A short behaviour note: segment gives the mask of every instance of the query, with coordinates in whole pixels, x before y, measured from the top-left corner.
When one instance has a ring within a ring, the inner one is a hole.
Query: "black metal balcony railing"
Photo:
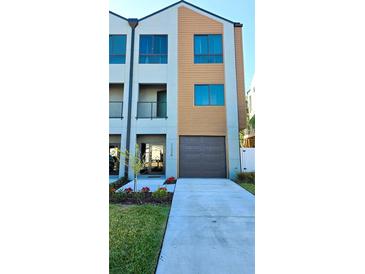
[[[165,102],[137,102],[137,117],[135,118],[151,118],[149,119],[158,118],[167,118],[167,103]]]
[[[109,104],[109,118],[118,118],[122,119],[123,117],[123,101],[110,101]]]

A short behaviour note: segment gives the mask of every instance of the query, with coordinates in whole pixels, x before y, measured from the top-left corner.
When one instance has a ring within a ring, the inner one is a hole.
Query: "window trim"
[[[225,86],[224,84],[194,84],[194,107],[224,107],[225,105]],[[214,105],[210,103],[211,99],[210,93],[211,87],[213,85],[219,85],[223,86],[223,104],[216,105],[216,104]],[[198,86],[208,86],[208,98],[209,104],[205,105],[197,105],[196,102],[196,87]]]
[[[139,37],[139,61],[138,59],[139,64],[168,64],[168,34],[140,34]],[[141,53],[141,46],[142,36],[152,36],[152,53],[154,50],[154,41],[156,36],[166,36],[166,47],[167,51],[166,54],[158,54],[154,53],[146,54]],[[160,56],[158,57],[166,56],[166,63],[156,62],[141,63],[141,56],[146,57],[151,57]]]
[[[127,35],[125,34],[109,34],[109,39],[112,36],[124,36],[125,38],[125,53],[123,54],[111,54],[109,50],[109,64],[126,64],[126,60],[127,44]],[[114,57],[118,56],[123,57],[124,55],[124,62],[118,63],[111,63],[110,60],[112,56]]]
[[[194,50],[193,58],[194,64],[223,64],[224,62],[224,51],[223,44],[224,46],[223,39],[223,34],[221,33],[211,33],[209,34],[194,34],[193,37],[194,41],[193,42],[193,52]],[[210,54],[209,45],[209,35],[219,35],[221,36],[222,48],[222,53],[220,54]],[[198,36],[206,36],[208,40],[207,42],[208,54],[196,54],[195,51],[195,38]],[[195,62],[195,58],[196,56],[199,57],[204,56],[209,58],[211,56],[215,57],[216,56],[222,56],[222,62],[207,62],[199,63]]]

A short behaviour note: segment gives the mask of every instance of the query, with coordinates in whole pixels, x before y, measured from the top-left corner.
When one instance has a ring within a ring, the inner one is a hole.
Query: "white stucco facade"
[[[139,22],[135,32],[135,47],[134,72],[132,106],[131,140],[130,147],[133,153],[137,134],[166,134],[165,155],[165,173],[166,177],[177,176],[177,159],[176,155],[177,137],[177,91],[178,79],[177,48],[178,44],[177,39],[178,34],[177,17],[177,6],[162,12],[155,16],[150,17],[144,20]],[[140,84],[166,84],[167,96],[167,118],[149,119],[136,119],[137,113],[138,92]],[[139,38],[141,34],[163,34],[168,35],[168,60],[167,64],[139,64],[138,51],[139,53]],[[129,174],[134,174],[130,168]]]
[[[177,157],[178,145],[178,62],[178,7],[183,6],[222,23],[224,27],[223,45],[224,53],[225,81],[225,98],[227,123],[226,147],[228,159],[227,163],[228,169],[228,177],[232,178],[240,169],[239,133],[235,58],[234,27],[232,23],[183,3],[180,3],[151,16],[138,21],[138,25],[135,29],[133,69],[132,97],[131,112],[130,143],[130,153],[134,153],[134,149],[137,141],[137,135],[148,134],[165,134],[165,177],[178,176],[178,161]],[[126,59],[126,64],[109,64],[109,83],[124,83],[123,99],[124,103],[123,114],[124,118],[117,121],[110,119],[110,134],[122,134],[121,149],[126,150],[126,139],[128,108],[130,60],[131,44],[131,28],[126,20],[110,13],[110,34],[127,34]],[[168,36],[168,64],[139,64],[139,37],[144,34],[163,34]],[[142,119],[137,117],[137,101],[156,101],[154,91],[146,90],[144,94],[139,93],[140,86],[148,84],[155,84],[166,85],[167,105],[167,118]],[[122,159],[120,169],[120,176],[123,176],[124,168]],[[129,177],[133,178],[133,170],[129,167]]]
[[[111,13],[109,13],[109,34],[126,35],[126,59],[125,64],[109,64],[109,84],[123,84],[122,100],[123,102],[123,118],[109,118],[109,134],[121,134],[121,139],[120,148],[123,152],[126,148],[127,110],[127,99],[129,83],[130,50],[131,48],[131,30],[128,21]],[[119,172],[119,176],[122,176],[124,168],[123,164],[124,160],[122,156],[121,158]],[[109,91],[109,100],[113,101],[115,95],[115,91],[111,88]]]
[[[235,54],[234,35],[234,29],[231,23],[224,22],[224,53],[225,75],[225,90],[226,100],[227,134],[228,165],[228,174],[229,178],[234,178],[235,174],[240,171],[240,162],[239,139],[239,129],[237,97],[236,72]]]

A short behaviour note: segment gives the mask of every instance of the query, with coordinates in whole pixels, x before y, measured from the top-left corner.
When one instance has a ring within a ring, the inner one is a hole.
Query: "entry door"
[[[162,90],[164,91],[158,91],[157,94],[157,117],[160,118],[165,118],[167,113],[167,97],[166,90]]]
[[[141,152],[144,162],[144,167],[141,172],[142,175],[160,174],[164,174],[164,145],[147,144],[143,143],[141,145]]]
[[[226,178],[226,160],[225,137],[211,136],[180,136],[179,155],[179,177],[195,178]]]

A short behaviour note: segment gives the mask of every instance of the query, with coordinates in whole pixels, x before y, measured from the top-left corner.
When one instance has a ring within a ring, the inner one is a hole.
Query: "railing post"
[[[123,100],[121,103],[121,120],[123,117]]]
[[[136,119],[140,118],[139,117],[140,109],[140,102],[137,102],[137,108]]]
[[[149,103],[151,104],[151,114],[150,117],[152,121],[153,116],[152,118],[153,110],[153,102]]]

